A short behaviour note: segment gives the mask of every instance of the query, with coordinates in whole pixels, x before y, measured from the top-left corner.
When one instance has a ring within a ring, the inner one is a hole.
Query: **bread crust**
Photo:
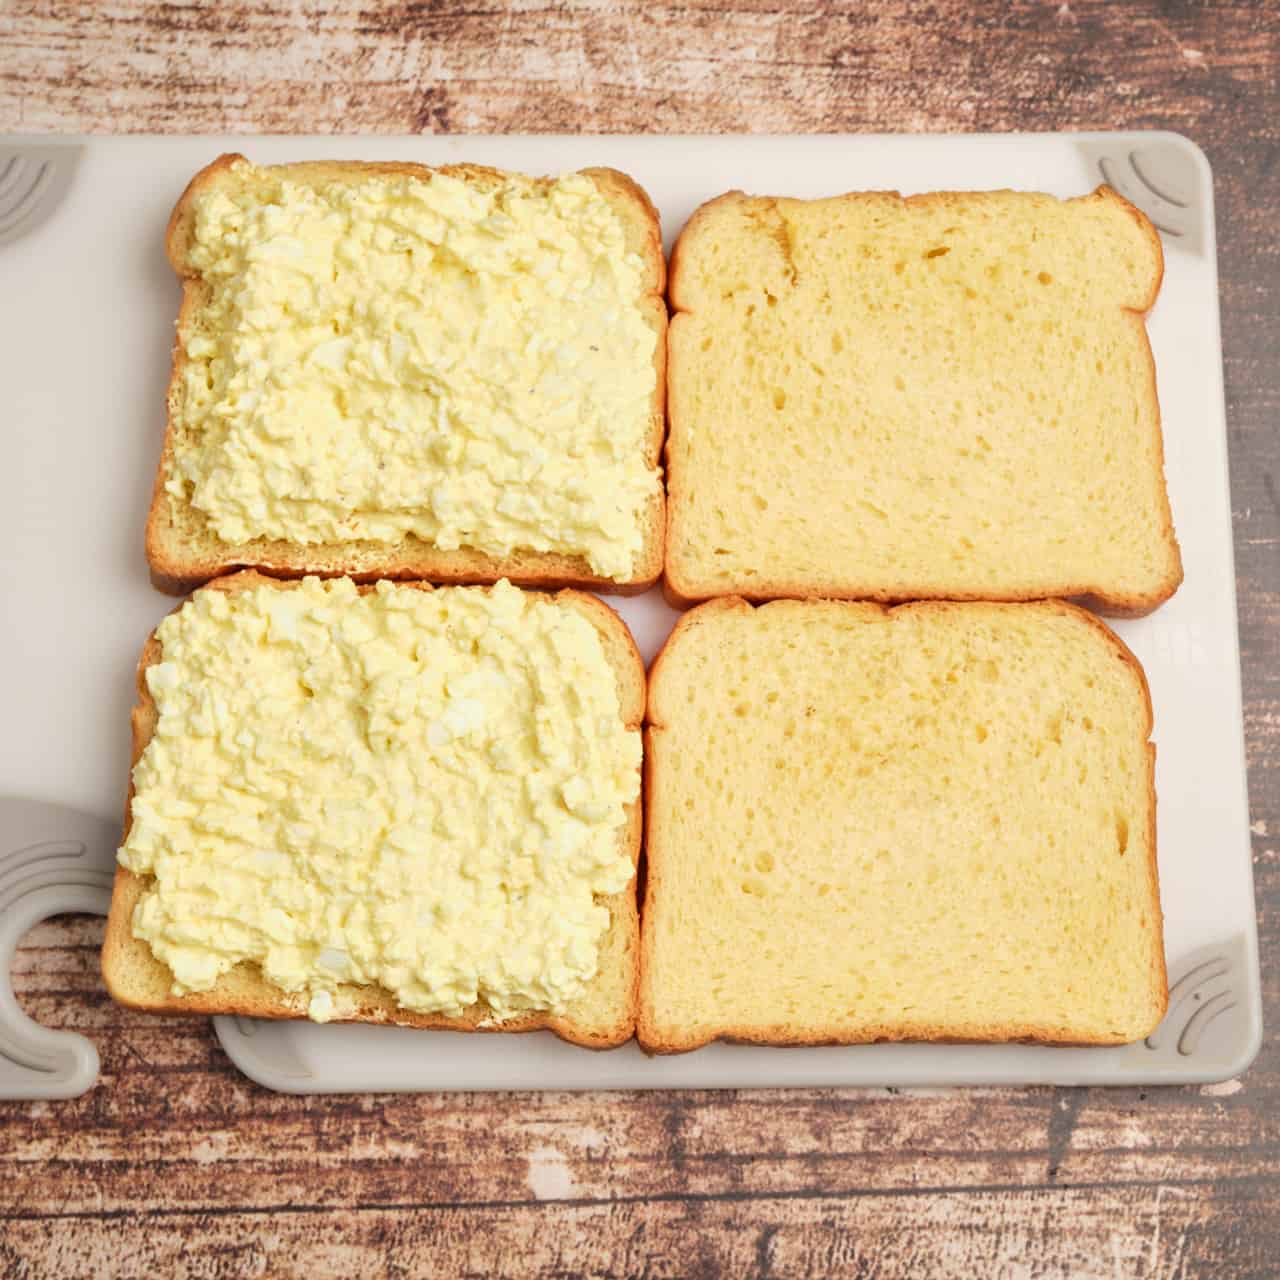
[[[118,1003],[144,1012],[177,1015],[234,1015],[271,1019],[305,1019],[307,994],[285,992],[264,980],[257,965],[246,961],[222,976],[210,990],[176,997],[170,993],[171,972],[132,931],[133,910],[150,879],[117,865],[102,953],[102,973],[109,992]],[[621,893],[597,899],[611,911],[611,922],[601,950],[614,938],[627,973],[613,1022],[603,1025],[585,1023],[572,1007],[562,1015],[533,1010],[499,1023],[486,1024],[488,1010],[480,1004],[456,1017],[400,1009],[389,991],[373,986],[339,985],[340,1007],[352,1001],[355,1010],[334,1016],[334,1022],[362,1022],[456,1031],[523,1032],[548,1029],[566,1041],[593,1049],[611,1048],[632,1038],[637,1000],[639,924],[635,877]],[[554,598],[584,615],[600,634],[617,681],[622,718],[628,729],[640,729],[645,705],[644,667],[634,641],[620,617],[599,598],[566,588]],[[162,660],[162,644],[154,631],[144,646],[136,674],[138,701],[131,713],[132,753],[122,841],[127,839],[132,823],[134,788],[131,772],[154,734],[159,711],[146,683],[147,668]],[[266,584],[285,591],[299,586],[248,570],[217,579],[202,589],[234,593]],[[639,799],[629,805],[617,838],[635,867],[639,863],[642,811]],[[405,588],[431,592],[429,583],[404,583]],[[140,970],[146,977],[141,984],[129,977]],[[375,589],[362,585],[361,595]]]
[[[1082,621],[1095,631],[1136,679],[1145,707],[1144,735],[1146,739],[1148,838],[1147,880],[1152,927],[1156,937],[1163,938],[1163,915],[1159,895],[1156,838],[1155,746],[1150,740],[1154,722],[1149,686],[1140,661],[1116,634],[1094,614],[1068,601],[1051,600],[1028,604],[1000,602],[967,603],[926,601],[890,607],[868,602],[779,600],[756,606],[739,596],[717,598],[694,608],[679,620],[650,668],[644,732],[645,879],[641,909],[640,971],[636,1034],[640,1047],[651,1056],[687,1052],[716,1041],[765,1045],[808,1046],[910,1041],[963,1044],[980,1043],[1024,1043],[1071,1047],[1112,1045],[1132,1042],[1122,1038],[1080,1039],[1063,1026],[1030,1020],[1022,1024],[976,1023],[958,1028],[925,1023],[873,1026],[854,1032],[801,1030],[784,1023],[763,1027],[725,1026],[706,1033],[680,1031],[660,1024],[654,1016],[653,973],[653,905],[662,892],[664,879],[661,801],[657,779],[659,750],[657,736],[665,727],[660,706],[664,668],[670,655],[690,632],[718,614],[751,612],[758,607],[827,607],[889,615],[902,611],[935,612],[983,610],[997,612],[1035,607]],[[1142,1035],[1151,1033],[1163,1017],[1168,1005],[1167,971],[1163,946],[1154,947],[1150,975],[1151,990],[1158,993],[1158,1012]]]
[[[358,582],[422,579],[442,584],[488,585],[505,576],[518,585],[548,589],[576,588],[629,596],[650,588],[661,574],[665,550],[665,489],[661,484],[644,515],[644,543],[630,577],[622,583],[594,574],[584,557],[554,552],[517,551],[500,558],[467,547],[444,552],[413,536],[393,544],[370,541],[307,545],[262,538],[238,544],[220,544],[211,534],[207,545],[191,546],[175,526],[176,506],[164,486],[173,466],[175,431],[187,358],[185,337],[208,292],[188,261],[196,197],[227,178],[245,156],[227,152],[192,177],[170,216],[165,239],[167,258],[183,286],[167,395],[167,419],[145,532],[145,550],[155,587],[178,596],[221,574],[248,567],[278,577],[349,576]],[[641,310],[656,336],[653,361],[655,378],[645,461],[649,467],[660,468],[665,429],[667,309],[664,298],[666,271],[658,212],[644,190],[627,175],[609,168],[583,169],[622,217],[628,247],[644,262],[648,279]],[[494,168],[465,164],[430,167],[411,162],[303,162],[276,167],[299,177],[357,178],[383,175],[427,178],[437,172],[481,185],[499,183],[506,175]],[[197,520],[200,514],[184,504],[181,513]]]
[[[763,199],[737,191],[727,192],[697,208],[677,238],[671,255],[668,292],[670,311],[667,364],[669,425],[665,455],[667,483],[666,534],[667,555],[663,585],[664,594],[673,607],[684,609],[719,595],[734,594],[756,603],[778,598],[869,600],[891,605],[917,600],[991,601],[1007,602],[1033,600],[1049,597],[1074,599],[1108,616],[1143,617],[1172,596],[1183,580],[1183,569],[1168,497],[1155,364],[1144,318],[1157,300],[1164,273],[1164,257],[1159,232],[1139,209],[1106,184],[1078,200],[1111,204],[1132,219],[1146,243],[1153,264],[1152,287],[1139,306],[1121,308],[1136,329],[1147,368],[1148,395],[1154,412],[1153,465],[1160,476],[1160,533],[1172,551],[1172,569],[1165,579],[1143,593],[1116,593],[1092,581],[1065,580],[1049,586],[1012,584],[1002,589],[929,588],[909,582],[841,580],[833,575],[818,583],[801,583],[781,577],[725,591],[700,581],[681,564],[682,520],[693,483],[680,459],[682,354],[677,339],[693,310],[687,282],[690,272],[687,260],[700,233],[724,205]],[[889,196],[906,208],[948,202],[959,192],[933,192],[903,197],[897,192],[850,193],[839,198],[852,201]]]

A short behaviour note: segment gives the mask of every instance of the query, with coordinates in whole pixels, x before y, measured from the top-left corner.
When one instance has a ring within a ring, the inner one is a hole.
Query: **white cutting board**
[[[6,624],[0,632],[0,668],[5,678],[1,790],[116,818],[125,795],[134,668],[143,639],[173,603],[150,588],[142,551],[143,526],[164,423],[164,396],[179,292],[161,249],[167,215],[190,175],[226,149],[265,163],[321,158],[469,161],[544,174],[603,164],[629,171],[648,189],[660,211],[668,245],[697,204],[729,188],[806,197],[859,189],[1038,189],[1065,196],[1087,192],[1105,176],[1161,226],[1168,267],[1150,325],[1163,411],[1168,482],[1187,578],[1175,598],[1149,618],[1115,625],[1146,667],[1155,706],[1160,872],[1171,983],[1177,982],[1166,1024],[1151,1042],[1117,1049],[912,1045],[777,1049],[717,1044],[684,1056],[649,1060],[633,1045],[596,1055],[546,1035],[436,1035],[395,1029],[217,1019],[219,1037],[238,1067],[265,1085],[291,1091],[1163,1082],[1214,1081],[1243,1071],[1260,1046],[1261,1014],[1242,729],[1211,175],[1201,151],[1168,133],[945,137],[467,138],[188,138],[0,139],[0,377],[5,465],[0,470],[0,592]],[[675,617],[655,594],[616,603],[650,658]]]

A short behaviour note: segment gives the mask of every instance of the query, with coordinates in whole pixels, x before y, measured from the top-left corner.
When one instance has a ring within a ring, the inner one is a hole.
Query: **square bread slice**
[[[387,989],[372,985],[340,984],[335,995],[331,1021],[376,1023],[445,1030],[520,1032],[548,1029],[569,1042],[596,1049],[610,1048],[632,1037],[634,1027],[639,935],[635,876],[621,892],[595,898],[610,913],[609,925],[599,944],[597,974],[562,1012],[528,1011],[496,1022],[487,1007],[477,1003],[458,1016],[417,1012],[400,1007]],[[210,989],[174,996],[172,972],[133,931],[134,912],[152,880],[118,865],[102,953],[102,973],[111,996],[122,1005],[152,1013],[176,1015],[235,1014],[268,1019],[300,1019],[309,1016],[306,992],[289,993],[265,979],[258,965],[244,961],[221,975]],[[595,596],[565,589],[552,597],[558,606],[584,616],[596,630],[615,676],[621,718],[628,729],[640,729],[645,699],[645,671],[630,633],[618,615]],[[159,709],[148,684],[147,671],[165,660],[161,642],[154,632],[146,643],[137,670],[138,702],[132,712],[132,763],[136,766],[157,731]],[[203,591],[235,594],[265,585],[286,593],[302,585],[246,571],[211,582]],[[617,831],[618,848],[636,866],[641,841],[641,811],[638,799],[627,807],[625,822]],[[131,771],[123,838],[128,838],[134,819],[135,790]],[[432,591],[426,583],[404,583],[397,590]],[[361,595],[375,589],[364,585]]]
[[[646,886],[643,904],[638,1039],[649,1053],[682,1052],[718,1039],[770,1044],[856,1043],[889,1040],[1016,1041],[1099,1045],[1132,1042],[1148,1034],[1164,1015],[1167,993],[1156,863],[1151,709],[1145,678],[1136,659],[1103,623],[1072,604],[922,603],[891,608],[865,603],[778,601],[755,608],[733,597],[699,606],[683,617],[651,671],[646,736]]]
[[[1155,373],[1143,315],[1156,301],[1164,267],[1159,235],[1139,211],[1106,187],[1066,202],[1033,193],[854,194],[812,201],[727,194],[697,209],[675,244],[670,274],[667,588],[683,604],[731,593],[749,598],[824,597],[873,600],[1090,598],[1104,612],[1139,615],[1171,596],[1183,576],[1165,485]]]
[[[146,531],[146,553],[157,588],[178,594],[231,569],[251,567],[279,576],[321,575],[479,583],[590,587],[628,595],[655,583],[663,561],[664,497],[660,467],[664,422],[666,334],[665,269],[657,211],[637,183],[611,168],[541,179],[469,165],[333,162],[259,167],[228,153],[195,175],[173,211],[167,234],[167,256],[183,287],[167,401],[167,424]]]

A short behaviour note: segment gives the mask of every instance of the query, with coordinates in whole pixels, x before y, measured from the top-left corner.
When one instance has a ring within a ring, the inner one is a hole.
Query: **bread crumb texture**
[[[872,605],[783,601],[752,609],[738,601],[710,604],[688,614],[658,662],[650,690],[647,811],[648,885],[643,915],[640,1039],[655,1051],[686,1049],[720,1036],[778,1043],[941,1038],[1113,1043],[1140,1039],[1160,1020],[1166,998],[1160,909],[1156,884],[1149,702],[1141,669],[1101,624],[1068,605],[916,605],[888,611]]]
[[[179,336],[186,355],[172,392],[172,459],[163,483],[177,510],[193,509],[188,543],[210,536],[228,546],[265,538],[300,545],[402,543],[409,536],[444,552],[467,547],[501,558],[520,550],[579,555],[602,577],[626,580],[641,553],[661,477],[649,459],[658,334],[646,310],[648,265],[628,245],[624,219],[589,175],[571,174],[550,182],[494,172],[326,176],[324,167],[260,168],[240,160],[194,191],[185,269],[195,282],[194,306],[184,307]]]
[[[672,263],[670,351],[669,522],[668,577],[683,596],[816,594],[879,599],[968,598],[1013,599],[1092,594],[1120,611],[1142,611],[1172,593],[1182,575],[1165,489],[1154,372],[1142,315],[1154,302],[1163,270],[1159,238],[1141,214],[1106,189],[1068,202],[1030,193],[947,193],[907,199],[880,193],[809,201],[727,195],[698,210],[679,239]]]

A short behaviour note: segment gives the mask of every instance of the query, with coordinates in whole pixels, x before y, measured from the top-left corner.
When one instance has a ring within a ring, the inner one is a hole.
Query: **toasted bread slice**
[[[672,256],[670,282],[667,590],[681,604],[723,595],[877,600],[1090,598],[1104,613],[1143,614],[1172,595],[1183,575],[1165,484],[1155,372],[1143,317],[1156,298],[1164,269],[1159,235],[1139,211],[1106,187],[1067,202],[1031,193],[855,194],[813,201],[725,195],[699,208],[681,233]]]
[[[622,892],[596,899],[610,910],[611,922],[600,942],[597,975],[563,1013],[529,1012],[495,1022],[489,1009],[478,1004],[457,1017],[413,1012],[398,1006],[390,991],[374,986],[339,986],[333,1021],[367,1022],[452,1030],[524,1032],[547,1028],[566,1040],[591,1048],[608,1048],[629,1039],[633,1032],[638,955],[638,919],[634,878]],[[211,989],[179,996],[171,994],[173,974],[132,931],[133,912],[150,880],[118,865],[102,954],[102,970],[109,992],[119,1003],[148,1012],[181,1015],[235,1014],[259,1018],[294,1019],[307,1017],[308,993],[289,993],[265,980],[256,964],[242,963],[221,976]],[[624,622],[595,596],[566,589],[554,597],[558,604],[582,614],[598,631],[608,661],[615,672],[621,717],[628,728],[638,728],[644,715],[644,667]],[[159,711],[146,681],[146,670],[163,659],[161,644],[154,633],[145,646],[137,671],[138,703],[132,711],[132,762],[136,765],[156,730]],[[204,590],[235,593],[267,583],[285,592],[299,585],[246,571],[211,582]],[[627,822],[616,832],[619,846],[635,865],[640,850],[641,814],[638,800],[627,808]],[[130,781],[123,836],[127,839],[133,820],[134,786]],[[409,583],[401,589],[432,590],[427,584]]]
[[[146,528],[145,546],[154,584],[176,595],[227,571],[248,566],[276,576],[345,575],[364,582],[379,579],[422,579],[440,583],[489,584],[503,577],[525,586],[598,588],[629,595],[653,585],[662,570],[664,532],[664,498],[659,469],[664,427],[666,334],[665,265],[657,213],[645,192],[625,174],[609,169],[584,170],[621,223],[625,251],[642,260],[642,293],[634,304],[656,337],[652,359],[652,398],[646,422],[636,424],[636,447],[653,476],[651,490],[637,512],[640,543],[629,573],[606,578],[576,550],[514,547],[508,554],[490,554],[466,544],[447,550],[411,533],[392,540],[293,541],[263,536],[229,542],[220,537],[205,511],[192,501],[190,486],[176,485],[178,455],[194,428],[186,421],[186,379],[191,340],[209,338],[203,318],[215,288],[191,262],[199,201],[213,192],[244,198],[263,174],[276,175],[309,192],[359,184],[375,178],[428,180],[436,173],[456,179],[483,193],[515,176],[468,164],[433,169],[416,164],[337,162],[291,164],[258,171],[237,153],[221,156],[194,177],[174,209],[167,232],[167,257],[183,285],[167,402],[167,425]],[[549,190],[552,179],[531,180],[536,191]],[[587,470],[591,462],[580,458],[572,467]],[[540,529],[537,534],[550,538],[554,530]],[[235,466],[259,465],[240,458]],[[333,495],[316,495],[329,503]]]
[[[638,1039],[650,1053],[681,1052],[719,1038],[765,1044],[855,1043],[887,1040],[1012,1041],[1106,1045],[1140,1040],[1158,1024],[1168,1001],[1155,851],[1154,746],[1147,684],[1137,660],[1101,621],[1070,604],[917,603],[892,609],[865,603],[778,601],[757,608],[731,597],[695,608],[680,621],[651,672],[646,735],[646,887],[643,905]]]

